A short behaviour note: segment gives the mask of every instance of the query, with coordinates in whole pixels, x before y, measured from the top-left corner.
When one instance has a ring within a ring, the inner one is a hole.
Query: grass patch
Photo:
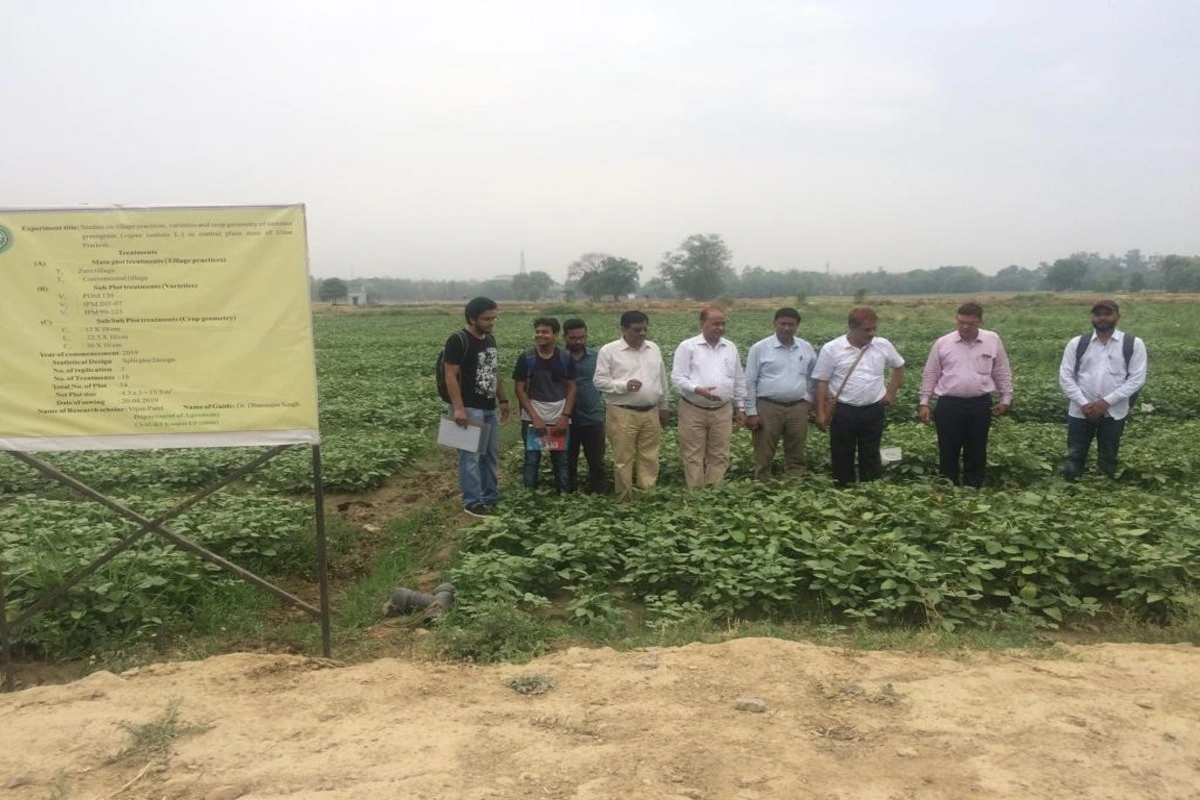
[[[186,723],[182,721],[179,710],[181,702],[180,698],[173,698],[160,716],[148,722],[136,723],[125,721],[117,723],[118,727],[130,737],[130,743],[110,759],[109,763],[133,760],[148,762],[164,762],[168,760],[173,743],[182,737],[204,733],[213,727],[211,722],[193,723]]]
[[[335,622],[340,635],[359,631],[378,621],[382,604],[398,586],[411,585],[425,564],[433,558],[438,544],[432,532],[438,529],[436,523],[443,512],[436,508],[428,508],[392,523],[386,530],[393,545],[379,554],[370,570],[347,590],[340,600]]]
[[[482,663],[509,662],[524,663],[550,650],[552,641],[558,632],[555,626],[516,608],[499,603],[480,604],[469,617],[453,611],[444,617],[435,629],[435,648],[438,655],[444,658]]]
[[[1088,641],[1104,641],[1124,643],[1172,644],[1185,643],[1200,646],[1200,590],[1194,589],[1176,596],[1169,614],[1161,623],[1148,621],[1145,615],[1130,611],[1125,611],[1088,629],[1076,638]]]

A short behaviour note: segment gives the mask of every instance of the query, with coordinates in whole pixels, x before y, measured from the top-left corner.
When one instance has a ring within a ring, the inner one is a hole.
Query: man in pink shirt
[[[934,419],[938,438],[940,469],[942,475],[957,484],[961,473],[963,484],[978,489],[983,483],[991,418],[1005,414],[1012,403],[1012,381],[1010,364],[1004,347],[997,333],[980,328],[984,311],[978,303],[968,302],[959,307],[956,317],[956,330],[936,340],[925,364],[919,398],[919,419],[924,424]],[[939,398],[931,413],[930,402],[933,394]],[[993,404],[992,392],[1000,393],[1000,402]]]

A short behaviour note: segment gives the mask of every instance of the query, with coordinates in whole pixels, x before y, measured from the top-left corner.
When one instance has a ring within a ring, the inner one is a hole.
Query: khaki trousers
[[[682,400],[678,407],[678,439],[686,486],[693,487],[722,482],[728,468],[730,444],[733,424],[732,407],[728,404],[716,409],[701,408]]]
[[[806,455],[805,448],[810,406],[810,402],[804,401],[791,406],[785,406],[759,398],[756,408],[763,425],[752,433],[756,478],[763,482],[771,480],[772,465],[778,444],[782,436],[784,444],[784,465],[786,477],[800,477],[805,473]]]
[[[638,489],[647,489],[655,486],[659,469],[659,453],[661,438],[661,426],[657,409],[643,411],[629,410],[611,403],[607,405],[605,428],[612,449],[615,494],[618,500],[627,500],[631,498],[636,463],[636,477]]]

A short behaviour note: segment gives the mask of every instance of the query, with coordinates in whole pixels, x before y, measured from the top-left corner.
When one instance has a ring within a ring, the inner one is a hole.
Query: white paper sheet
[[[474,421],[468,421],[467,427],[461,427],[456,424],[451,416],[440,417],[437,442],[442,445],[469,452],[478,452],[482,431],[482,424]]]

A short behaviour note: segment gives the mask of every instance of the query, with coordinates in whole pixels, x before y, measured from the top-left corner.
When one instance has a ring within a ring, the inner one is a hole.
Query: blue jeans
[[[498,490],[497,471],[500,447],[500,422],[497,410],[484,410],[467,407],[466,411],[469,420],[483,424],[478,452],[473,453],[462,450],[458,450],[460,488],[464,508],[476,505],[494,505],[498,500]],[[452,407],[449,413],[453,414]]]
[[[570,489],[568,466],[568,452],[564,450],[554,451],[548,451],[556,492],[560,494],[568,493]],[[535,489],[538,485],[542,451],[529,449],[527,445],[524,453],[523,474],[523,483],[528,488]],[[522,441],[526,442],[531,423],[527,421],[522,421]]]
[[[1095,419],[1081,419],[1073,417],[1068,417],[1067,446],[1068,451],[1063,470],[1063,477],[1070,482],[1076,481],[1083,473],[1093,437],[1097,444],[1097,465],[1100,472],[1110,478],[1114,478],[1118,461],[1119,445],[1126,419],[1116,420],[1106,416]]]

